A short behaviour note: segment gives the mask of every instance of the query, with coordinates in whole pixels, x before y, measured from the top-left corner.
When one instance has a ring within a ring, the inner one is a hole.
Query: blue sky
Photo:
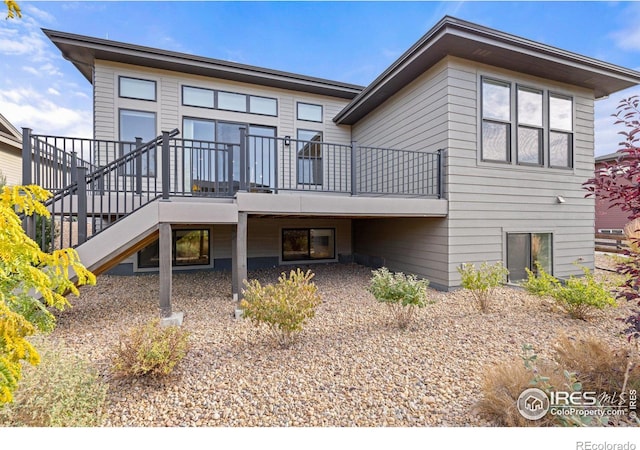
[[[24,13],[21,20],[0,20],[0,112],[17,127],[28,126],[38,133],[91,137],[92,131],[91,86],[69,62],[65,61],[39,28],[47,28],[172,50],[364,85],[369,83],[445,15],[451,15],[543,43],[633,69],[640,68],[640,3],[632,2],[251,2],[119,2],[79,1],[75,2],[19,1]],[[621,92],[596,103],[596,155],[615,151],[620,140],[611,116],[620,99],[640,92],[639,88]]]

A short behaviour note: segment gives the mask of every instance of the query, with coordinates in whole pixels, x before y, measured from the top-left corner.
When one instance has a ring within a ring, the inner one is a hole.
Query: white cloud
[[[53,88],[49,88],[47,91],[48,93],[56,96],[60,96],[60,92]]]
[[[88,138],[92,136],[92,113],[87,110],[75,109],[58,104],[32,88],[20,88],[9,91],[0,91],[0,112],[17,127],[28,127],[33,129],[34,133],[41,134],[61,135]],[[52,87],[48,90],[56,91]]]
[[[625,17],[628,19],[624,22],[629,24],[626,27],[614,32],[609,35],[615,42],[616,46],[624,50],[631,51],[640,50],[640,28],[636,25],[640,19],[640,8],[638,4],[631,1],[625,11]]]
[[[43,22],[50,23],[56,23],[55,17],[47,12],[36,7],[28,3],[25,7],[25,15],[35,17]]]

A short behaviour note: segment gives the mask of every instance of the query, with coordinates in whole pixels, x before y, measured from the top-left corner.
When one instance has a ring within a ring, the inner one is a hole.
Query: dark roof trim
[[[193,74],[285,89],[332,96],[351,100],[364,88],[361,86],[242,64],[159,49],[51,30],[43,29],[48,38],[58,47],[64,57],[73,63],[86,79],[92,82],[92,70],[96,60],[104,60]]]
[[[363,117],[446,56],[450,55],[589,89],[593,91],[596,98],[603,97],[620,90],[640,84],[640,72],[635,71],[509,34],[451,17],[446,16],[368,86],[333,119],[337,124],[354,124]]]

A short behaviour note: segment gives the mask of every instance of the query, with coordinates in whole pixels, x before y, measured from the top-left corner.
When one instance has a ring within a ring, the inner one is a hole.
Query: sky
[[[446,14],[566,50],[640,71],[640,2],[452,2],[241,2],[67,1],[17,1],[23,10],[23,19],[0,20],[0,111],[16,128],[29,127],[36,133],[84,137],[92,137],[92,89],[90,84],[41,32],[44,28],[171,50],[367,86],[373,80]],[[612,117],[621,99],[640,93],[640,88],[631,88],[596,102],[595,155],[615,152],[621,139]]]

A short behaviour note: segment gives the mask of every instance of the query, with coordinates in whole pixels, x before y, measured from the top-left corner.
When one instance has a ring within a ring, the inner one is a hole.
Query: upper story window
[[[483,78],[482,83],[482,131],[481,148],[482,160],[487,161],[562,168],[571,168],[573,163],[573,101],[571,97],[559,95],[546,90],[517,85],[505,81]]]
[[[215,108],[214,94],[214,90],[193,87],[187,86],[182,87],[183,100],[183,104],[188,106],[192,106],[208,108]]]
[[[182,104],[186,106],[192,106],[205,108],[226,110],[230,111],[272,116],[278,116],[278,110],[277,99],[273,98],[243,94],[189,86],[182,86]]]
[[[119,97],[128,98],[153,101],[156,101],[156,81],[148,80],[119,76]]]
[[[550,131],[549,144],[549,165],[553,167],[572,167],[573,122],[572,116],[573,106],[572,99],[554,94],[550,94],[549,99],[549,127]]]
[[[323,113],[322,109],[322,105],[311,104],[299,102],[297,104],[297,119],[302,120],[316,122],[322,122],[322,117]]]

